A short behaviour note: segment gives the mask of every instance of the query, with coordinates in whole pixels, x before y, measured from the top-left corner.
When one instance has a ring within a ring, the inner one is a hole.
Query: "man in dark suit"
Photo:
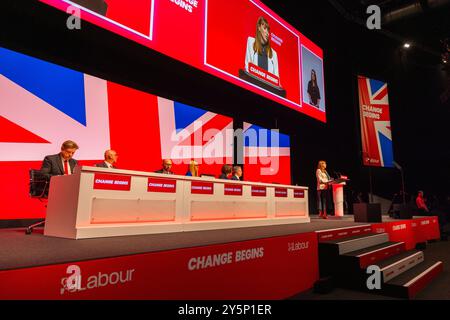
[[[95,165],[96,167],[111,168],[117,168],[113,165],[117,162],[118,156],[117,152],[113,150],[106,150],[104,154],[104,161]]]
[[[78,163],[77,160],[73,159],[73,156],[79,147],[74,141],[68,140],[62,144],[60,153],[53,155],[49,155],[44,158],[41,168],[41,173],[45,175],[49,180],[52,176],[59,175],[69,175],[73,173],[74,169]]]
[[[235,180],[240,181],[243,173],[242,170],[243,169],[239,166],[234,166],[233,169],[233,177],[232,175],[231,180]]]
[[[172,165],[172,161],[169,159],[164,159],[162,163],[162,169],[155,171],[155,173],[168,174],[174,174],[171,170]]]

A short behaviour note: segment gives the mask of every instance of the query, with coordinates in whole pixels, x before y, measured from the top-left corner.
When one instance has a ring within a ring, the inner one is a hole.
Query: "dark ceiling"
[[[295,1],[262,0],[266,4],[295,26],[300,27],[303,21],[306,26],[306,22],[315,21],[314,28],[320,29],[320,34],[312,40],[323,41],[323,36],[329,34],[335,34],[337,25],[346,21],[354,26],[365,27],[367,19],[369,15],[366,11],[369,5],[378,5],[381,11],[382,21],[381,28],[378,32],[386,37],[399,42],[408,42],[432,56],[440,56],[443,49],[442,41],[450,37],[450,0],[329,0],[309,1],[306,6]],[[308,36],[314,34],[314,30],[309,31],[304,28],[299,28]]]

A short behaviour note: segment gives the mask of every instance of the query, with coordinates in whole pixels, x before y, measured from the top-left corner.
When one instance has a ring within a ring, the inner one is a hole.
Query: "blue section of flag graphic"
[[[251,125],[244,133],[244,146],[247,147],[290,147],[290,138],[288,135],[284,134],[255,125]]]
[[[206,113],[207,111],[187,105],[174,101],[175,124],[177,132],[187,127]]]
[[[0,48],[0,74],[22,87],[31,93],[82,124],[86,126],[86,112],[85,99],[84,76],[82,73],[28,56],[2,48]]]
[[[378,132],[380,144],[380,147],[382,155],[384,167],[393,167],[393,151],[392,140],[390,139],[380,132]]]
[[[387,83],[377,80],[371,79],[369,80],[370,84],[371,96],[372,96],[382,88]]]

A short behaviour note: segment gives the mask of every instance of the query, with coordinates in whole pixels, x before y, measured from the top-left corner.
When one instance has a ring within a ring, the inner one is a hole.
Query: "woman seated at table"
[[[200,177],[199,176],[199,165],[196,161],[192,160],[191,161],[189,165],[189,168],[186,174],[186,176]]]
[[[230,179],[230,178],[232,171],[232,166],[227,164],[224,164],[222,167],[221,172],[221,176],[220,174],[219,179]]]

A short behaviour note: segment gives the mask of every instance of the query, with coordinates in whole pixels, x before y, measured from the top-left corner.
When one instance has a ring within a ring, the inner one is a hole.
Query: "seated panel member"
[[[163,159],[162,164],[162,169],[155,171],[155,173],[166,174],[174,174],[171,170],[172,165],[172,161],[169,159]]]
[[[104,161],[95,165],[96,167],[111,168],[115,168],[117,167],[113,165],[117,162],[118,156],[117,152],[114,150],[106,150],[104,154]]]
[[[417,215],[422,216],[437,216],[438,218],[438,223],[441,235],[442,234],[446,233],[444,230],[444,226],[448,223],[448,219],[446,215],[443,211],[434,209],[428,207],[426,203],[426,199],[424,197],[424,192],[422,191],[418,191],[418,195],[416,199],[417,213]]]
[[[242,170],[243,169],[239,166],[234,166],[233,169],[233,177],[232,175],[231,180],[235,180],[240,181],[243,173]]]
[[[199,176],[199,165],[196,161],[192,160],[191,161],[189,165],[189,168],[186,174],[186,176],[200,177]]]
[[[416,207],[417,205],[419,215],[426,215],[430,214],[430,211],[427,205],[426,204],[423,191],[418,191],[418,195],[416,199]]]
[[[230,179],[229,176],[231,175],[232,171],[232,166],[227,164],[225,164],[224,166],[223,164],[221,171],[221,176],[220,174],[219,179]]]
[[[44,159],[41,168],[41,173],[45,175],[49,180],[52,176],[59,175],[69,175],[73,173],[74,169],[78,163],[73,157],[77,149],[79,149],[78,145],[74,141],[68,140],[62,143],[61,150],[58,154],[52,155],[47,155]]]

